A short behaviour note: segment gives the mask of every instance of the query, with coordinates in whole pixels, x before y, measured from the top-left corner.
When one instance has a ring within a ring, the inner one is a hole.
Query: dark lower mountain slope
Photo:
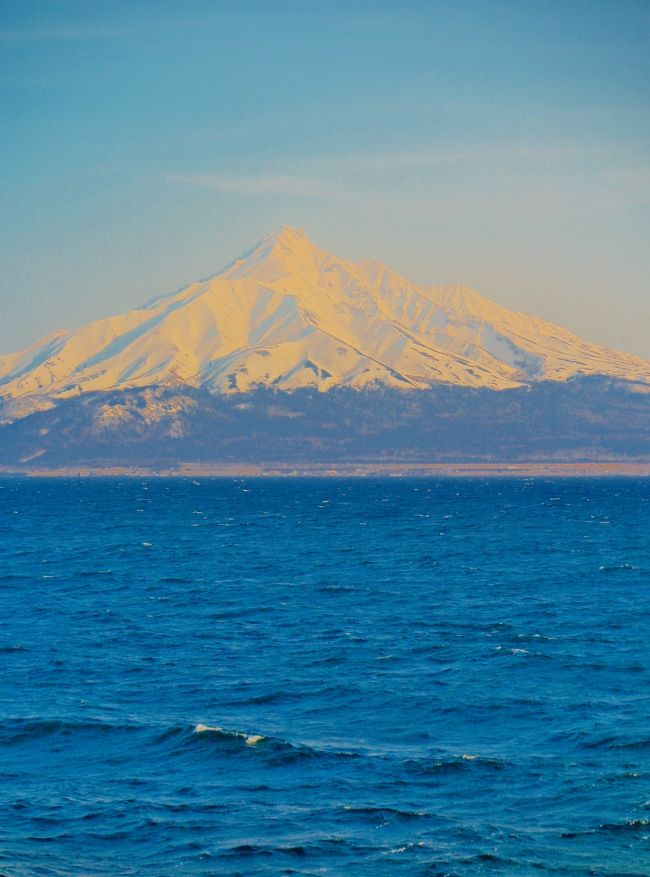
[[[0,466],[15,470],[61,466],[123,466],[167,468],[181,462],[262,464],[269,463],[320,463],[427,462],[650,461],[650,392],[636,384],[595,376],[499,391],[448,386],[408,392],[385,388],[362,392],[342,387],[324,394],[310,389],[282,392],[265,389],[244,394],[212,395],[205,390],[153,388],[89,394],[58,402],[55,407],[0,426]]]

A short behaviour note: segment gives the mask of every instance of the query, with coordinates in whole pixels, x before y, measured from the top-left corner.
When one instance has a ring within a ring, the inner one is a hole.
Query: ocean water
[[[0,486],[0,873],[8,875],[350,875],[650,875],[650,480],[200,479],[4,480]]]

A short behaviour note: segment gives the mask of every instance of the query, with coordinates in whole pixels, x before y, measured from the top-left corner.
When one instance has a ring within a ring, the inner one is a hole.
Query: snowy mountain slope
[[[128,313],[96,321],[71,332],[55,332],[21,352],[0,357],[0,398],[15,416],[50,405],[54,400],[91,392],[154,386],[191,386],[219,393],[244,392],[264,386],[287,390],[310,386],[323,390],[342,386],[358,388],[380,385],[396,388],[425,388],[441,384],[502,390],[545,380],[565,380],[578,374],[599,374],[650,384],[650,361],[596,346],[549,322],[505,309],[463,286],[422,286],[414,284],[377,262],[338,259],[312,244],[302,231],[286,227],[269,237],[217,274]]]

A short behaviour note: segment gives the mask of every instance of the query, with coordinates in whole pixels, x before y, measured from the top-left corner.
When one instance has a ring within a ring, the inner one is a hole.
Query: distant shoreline
[[[47,468],[25,468],[0,466],[0,477],[58,478],[85,477],[91,478],[112,477],[192,478],[197,477],[319,477],[323,478],[376,477],[470,477],[475,478],[498,477],[639,477],[650,476],[650,461],[644,462],[560,463],[378,463],[304,464],[270,463],[251,465],[238,463],[220,464],[181,463],[172,467],[71,466]]]

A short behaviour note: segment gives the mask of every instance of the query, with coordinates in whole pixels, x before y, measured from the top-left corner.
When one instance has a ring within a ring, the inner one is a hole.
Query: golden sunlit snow
[[[542,380],[564,380],[578,374],[604,374],[650,384],[650,361],[596,346],[551,323],[503,308],[464,286],[422,286],[411,283],[374,259],[358,262],[337,258],[315,246],[301,230],[283,227],[218,274],[123,315],[99,320],[73,331],[54,333],[21,353],[0,357],[0,396],[20,401],[21,412],[45,406],[50,400],[95,391],[178,384],[205,387],[214,392],[244,392],[261,385],[289,390],[310,385],[324,391],[339,386],[362,388],[378,384],[399,388],[425,388],[437,383],[503,389]]]

